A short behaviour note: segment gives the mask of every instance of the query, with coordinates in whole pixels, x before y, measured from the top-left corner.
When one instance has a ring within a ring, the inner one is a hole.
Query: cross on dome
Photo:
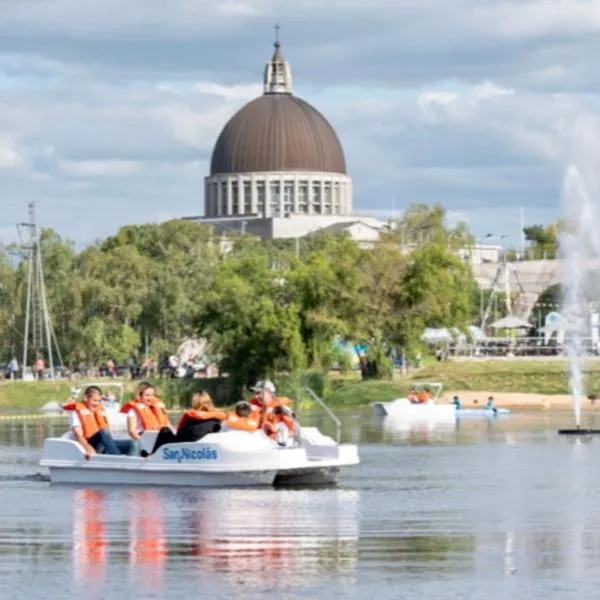
[[[264,73],[264,94],[292,94],[292,81],[291,70],[287,61],[285,61],[280,51],[281,45],[279,34],[281,27],[277,22],[275,27],[275,40],[274,44],[275,50],[271,59],[266,65]]]

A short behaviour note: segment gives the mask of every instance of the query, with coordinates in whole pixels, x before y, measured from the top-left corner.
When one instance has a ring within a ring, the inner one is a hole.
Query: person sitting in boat
[[[191,402],[191,409],[184,412],[177,426],[177,432],[175,438],[175,442],[194,442],[199,440],[209,433],[217,432],[221,430],[221,423],[228,418],[227,412],[216,409],[210,395],[205,391],[201,390],[193,394]]]
[[[459,410],[462,408],[462,404],[460,399],[459,396],[455,395],[453,398],[452,403],[455,407],[458,411]]]
[[[135,397],[121,408],[120,412],[127,415],[127,426],[129,434],[139,448],[141,434],[145,431],[159,431],[155,444],[169,443],[160,441],[163,439],[171,440],[174,433],[171,425],[162,425],[159,419],[156,415],[157,410],[155,404],[155,388],[149,382],[142,382],[139,386]]]
[[[227,419],[222,422],[222,431],[232,430],[255,431],[260,428],[260,422],[256,417],[250,403],[244,401],[236,403],[235,412],[228,414]]]
[[[250,389],[256,393],[250,401],[251,407],[253,410],[253,415],[257,420],[267,435],[271,437],[277,435],[278,427],[272,411],[278,406],[287,406],[292,404],[292,400],[286,397],[275,395],[276,389],[273,383],[267,380],[260,381]]]
[[[415,389],[411,389],[408,393],[407,395],[407,399],[413,404],[414,404],[418,403],[418,398],[417,393]]]
[[[222,422],[227,419],[228,416],[226,412],[215,409],[212,399],[208,393],[204,391],[200,391],[193,394],[191,403],[192,408],[184,412],[178,424],[176,433],[165,427],[161,429],[153,447],[151,452],[141,450],[141,456],[146,457],[155,453],[161,446],[170,443],[175,443],[194,442],[199,440],[207,434],[220,431]]]
[[[102,404],[102,392],[98,386],[89,386],[84,390],[83,401],[79,402],[75,398],[61,406],[64,410],[69,411],[70,423],[74,436],[83,448],[88,459],[97,453],[116,455],[131,452],[131,445],[119,447],[111,434],[107,417]]]
[[[485,407],[488,410],[496,410],[496,406],[494,398],[491,396],[490,396],[487,401]]]
[[[286,406],[279,405],[274,407],[269,425],[271,426],[269,431],[265,431],[269,437],[275,441],[281,446],[289,446],[293,441],[297,431],[297,424],[294,418],[292,411]]]
[[[430,395],[428,390],[423,388],[423,389],[419,390],[417,397],[418,403],[423,404],[427,403],[429,401]]]

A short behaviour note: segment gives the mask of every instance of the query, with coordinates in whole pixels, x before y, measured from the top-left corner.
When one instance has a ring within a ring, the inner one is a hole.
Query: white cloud
[[[0,136],[0,169],[12,169],[22,164],[23,160],[22,156],[13,140],[6,136]]]
[[[66,175],[78,177],[127,177],[139,173],[143,167],[143,163],[139,161],[107,160],[89,160],[85,161],[60,161],[60,170]]]
[[[600,74],[594,60],[600,50],[600,14],[596,3],[573,0],[456,0],[450,3],[439,0],[375,0],[368,4],[354,0],[273,4],[271,0],[130,0],[126,3],[115,0],[4,0],[0,32],[0,188],[9,200],[0,217],[0,229],[24,218],[28,200],[40,197],[40,213],[53,225],[82,239],[95,239],[125,222],[201,212],[202,188],[212,148],[220,129],[239,107],[261,92],[262,69],[272,50],[273,19],[283,20],[283,54],[291,61],[295,90],[330,118],[343,142],[355,189],[354,206],[361,212],[388,210],[395,192],[398,210],[412,201],[443,202],[453,214],[467,215],[474,228],[505,219],[512,206],[527,205],[532,219],[556,216],[562,168],[575,156],[582,161],[582,131],[600,115]]]

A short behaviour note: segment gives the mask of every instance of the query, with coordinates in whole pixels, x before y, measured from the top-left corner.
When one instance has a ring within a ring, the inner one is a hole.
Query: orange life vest
[[[246,431],[256,431],[259,427],[259,422],[255,418],[249,417],[241,417],[234,413],[232,413],[227,416],[227,418],[225,422],[229,428],[234,429]]]
[[[110,427],[107,415],[104,406],[100,406],[95,410],[95,414],[98,425],[101,429],[109,429]]]
[[[272,438],[276,438],[278,430],[276,425],[281,422],[285,424],[291,436],[295,434],[295,423],[293,419],[287,415],[283,414],[278,414],[268,413],[266,420],[263,425],[263,429],[266,435]]]
[[[150,406],[150,408],[158,422],[161,427],[170,427],[171,425],[167,412],[165,403],[159,398],[155,397],[153,402]]]
[[[194,409],[190,409],[184,412],[177,426],[177,431],[180,431],[186,422],[190,420],[202,421],[209,420],[216,420],[223,421],[229,417],[226,412],[217,410],[213,411],[199,411]]]
[[[426,403],[429,399],[429,395],[427,391],[423,390],[418,393],[418,401],[421,403]]]
[[[120,410],[121,413],[128,413],[132,408],[138,417],[138,419],[141,424],[143,431],[156,431],[162,427],[150,407],[141,402],[133,400],[125,404]]]
[[[78,416],[81,426],[84,438],[87,440],[97,433],[101,428],[98,417],[97,411],[91,409],[84,402],[71,401],[62,405],[63,410],[74,411]]]

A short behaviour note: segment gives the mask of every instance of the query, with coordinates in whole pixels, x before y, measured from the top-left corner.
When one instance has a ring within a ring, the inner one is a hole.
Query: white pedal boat
[[[83,449],[73,438],[73,434],[68,432],[59,438],[45,439],[40,466],[49,468],[51,483],[190,486],[218,487],[233,486],[314,485],[335,483],[340,468],[359,464],[357,445],[338,444],[331,438],[323,435],[315,428],[302,428],[297,447],[279,447],[262,432],[227,431],[209,434],[197,442],[164,445],[153,455],[147,458],[96,454],[87,461]],[[142,437],[142,449],[152,449],[157,432],[145,432]],[[113,430],[113,436],[117,439],[125,436]]]
[[[371,404],[374,413],[378,416],[391,417],[413,421],[444,422],[454,422],[456,419],[456,408],[453,404],[447,403],[438,403],[442,389],[442,384],[426,382],[414,382],[415,389],[422,388],[429,388],[435,393],[434,397],[425,403],[414,404],[407,398],[401,398],[388,402],[376,402]]]

